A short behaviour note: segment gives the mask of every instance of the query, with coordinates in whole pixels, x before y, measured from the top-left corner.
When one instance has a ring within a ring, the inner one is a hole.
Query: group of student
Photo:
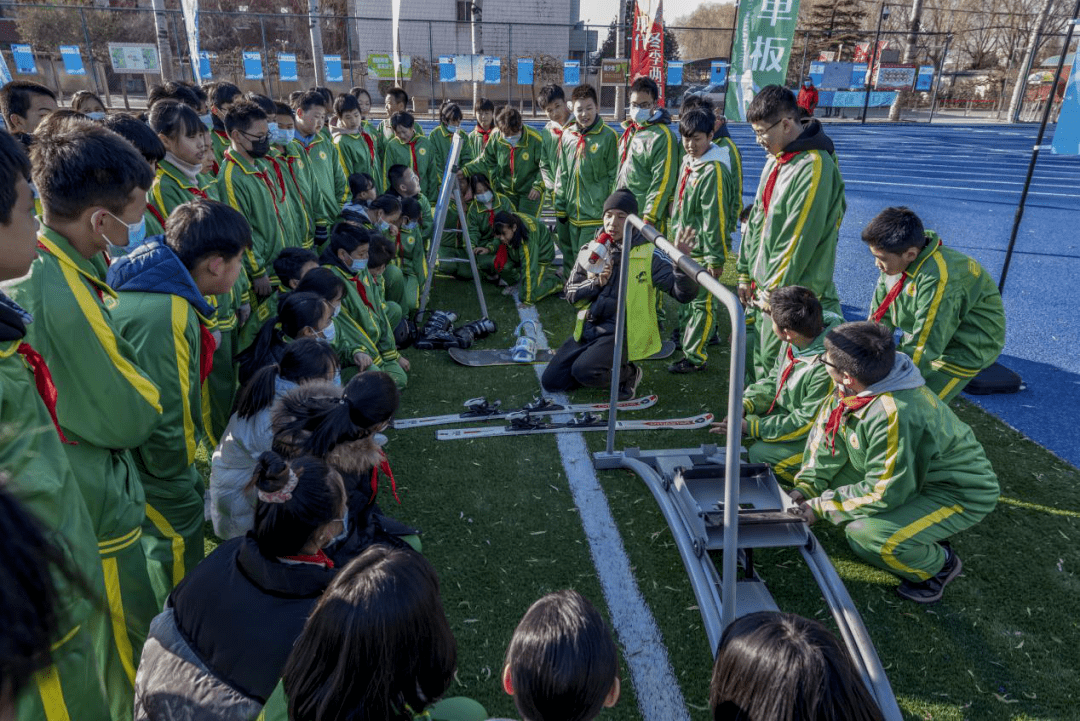
[[[417,306],[433,234],[432,205],[463,112],[446,103],[437,129],[425,137],[400,88],[386,94],[386,122],[370,124],[371,97],[361,87],[335,98],[321,87],[295,93],[285,104],[218,82],[203,88],[175,81],[154,89],[144,118],[110,113],[89,93],[64,110],[46,87],[18,80],[0,89],[0,112],[11,134],[0,134],[0,218],[7,250],[0,259],[7,295],[0,295],[0,466],[9,473],[3,487],[28,508],[47,537],[54,611],[41,620],[52,647],[28,665],[17,700],[20,718],[159,719],[205,714],[222,719],[486,718],[469,699],[445,699],[457,652],[417,531],[385,515],[375,500],[381,477],[396,491],[383,437],[412,369],[400,352],[406,319]],[[722,120],[704,98],[683,103],[677,133],[647,77],[631,85],[631,116],[620,135],[601,118],[594,88],[545,86],[538,97],[550,121],[542,133],[525,126],[518,111],[481,103],[457,164],[465,228],[477,246],[480,273],[530,303],[561,291],[578,312],[578,324],[542,377],[549,391],[610,383],[619,255],[629,243],[627,362],[620,371],[622,396],[631,398],[643,376],[638,362],[660,349],[661,289],[683,303],[676,322],[684,356],[669,369],[684,374],[704,368],[717,323],[716,301],[636,233],[624,239],[623,221],[635,213],[662,230],[716,278],[734,261],[751,334],[743,428],[753,461],[770,462],[808,521],[848,522],[847,538],[860,557],[901,577],[900,595],[922,603],[937,600],[962,566],[945,538],[980,520],[996,503],[998,484],[979,444],[946,403],[1002,350],[1004,323],[1000,298],[978,264],[946,246],[907,208],[887,208],[862,234],[882,271],[871,322],[842,324],[832,275],[845,198],[833,146],[817,121],[802,122],[791,91],[765,87],[750,105],[749,120],[768,159],[753,205],[743,214],[741,160]],[[531,608],[511,643],[503,681],[524,719],[590,718],[619,697],[616,661],[566,660],[580,649],[574,633],[609,634],[584,598],[558,593]],[[208,489],[194,463],[200,443],[214,449]],[[204,517],[225,542],[204,559]],[[538,217],[546,200],[555,212],[554,232]],[[714,678],[714,709],[736,702],[716,690],[725,685]],[[439,239],[450,254],[460,250],[460,232]],[[740,216],[746,216],[737,256],[731,249]],[[569,677],[547,678],[566,664]]]

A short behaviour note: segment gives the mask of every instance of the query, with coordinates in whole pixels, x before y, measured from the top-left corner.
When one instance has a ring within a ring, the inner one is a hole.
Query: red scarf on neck
[[[879,306],[871,316],[873,321],[880,322],[887,312],[892,303],[894,302],[901,292],[908,277],[907,273],[903,272],[899,280],[895,283]]]
[[[782,153],[778,156],[777,161],[768,178],[762,196],[764,214],[768,214],[770,203],[779,172],[782,167],[799,154],[795,152],[790,152],[786,153]]]
[[[783,387],[794,369],[798,361],[794,357],[792,347],[789,345],[787,349],[787,354],[788,363],[782,372],[777,386],[777,390],[773,400],[765,414],[768,415],[772,411],[776,404]]]
[[[37,390],[47,409],[62,442],[71,445],[78,445],[68,440],[59,425],[56,410],[58,395],[51,373],[43,357],[28,343],[22,341],[17,348],[17,353],[23,356],[33,373]]]
[[[847,413],[856,411],[868,405],[876,399],[875,395],[868,396],[842,396],[837,405],[830,413],[827,421],[825,430],[832,454],[835,454],[835,437],[843,423],[843,416]]]

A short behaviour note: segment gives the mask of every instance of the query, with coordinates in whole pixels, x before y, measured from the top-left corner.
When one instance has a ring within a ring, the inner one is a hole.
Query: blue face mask
[[[350,267],[353,272],[359,272],[366,269],[368,265],[368,259],[353,259]]]
[[[145,216],[140,219],[137,223],[129,224],[125,223],[113,214],[106,212],[112,217],[127,228],[127,242],[123,244],[114,243],[112,240],[105,236],[107,242],[115,248],[130,251],[142,244],[146,236],[146,223]]]

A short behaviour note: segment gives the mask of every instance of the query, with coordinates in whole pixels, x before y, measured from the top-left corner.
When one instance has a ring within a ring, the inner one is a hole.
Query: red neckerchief
[[[374,307],[368,299],[367,297],[366,290],[359,274],[356,274],[353,278],[354,283],[365,305],[367,305],[370,309],[374,311]]]
[[[104,303],[104,295],[99,285],[100,281],[92,281],[91,285],[98,297],[100,302]],[[37,243],[38,250],[51,254],[49,248],[39,241]],[[107,253],[103,253],[107,266],[110,262]],[[101,285],[105,285],[102,282]]]
[[[691,175],[692,169],[688,163],[686,170],[684,172],[680,182],[678,193],[678,199],[680,202],[682,201],[685,189],[689,176]]]
[[[773,192],[778,176],[780,168],[799,154],[793,151],[788,153],[782,153],[778,156],[777,161],[768,178],[762,195],[763,211],[767,215]]]
[[[396,483],[386,455],[381,450],[382,459],[378,465],[372,469],[370,485],[371,489],[371,495],[369,500],[369,504],[374,502],[377,494],[378,486],[378,474],[380,470],[390,479],[393,496],[400,506],[401,502],[396,491]]]
[[[625,163],[630,145],[633,136],[639,128],[634,122],[631,122],[624,131],[624,132],[620,140],[623,145],[623,149],[621,157],[621,163]]]
[[[908,277],[907,273],[903,271],[899,280],[895,283],[879,306],[872,315],[872,320],[876,322],[880,322],[887,312],[889,308],[899,295]]]
[[[58,395],[51,373],[43,357],[27,342],[21,342],[17,348],[17,353],[23,356],[33,373],[37,390],[46,407],[55,426],[61,441],[66,444],[73,445],[78,444],[68,440],[60,427],[56,412],[56,407]]]
[[[765,414],[770,414],[775,406],[783,387],[790,375],[793,371],[797,362],[794,356],[791,345],[787,349],[787,354],[788,364],[782,372],[777,386],[777,390],[773,400]]]
[[[334,562],[328,557],[323,549],[320,549],[315,555],[296,555],[283,557],[286,560],[321,565],[329,569],[334,569]]]
[[[835,436],[842,424],[844,415],[849,412],[854,412],[868,405],[875,399],[876,395],[868,396],[845,396],[841,397],[836,407],[830,412],[825,429],[826,436],[830,445],[831,453],[835,455]]]
[[[212,371],[213,367],[213,357],[216,350],[216,342],[213,335],[205,325],[200,323],[200,374],[200,382],[205,382]]]

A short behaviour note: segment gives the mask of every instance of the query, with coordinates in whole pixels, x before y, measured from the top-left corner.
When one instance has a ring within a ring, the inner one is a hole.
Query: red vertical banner
[[[659,106],[664,105],[665,85],[664,29],[662,10],[662,0],[637,0],[634,7],[630,75],[631,82],[642,76],[647,76],[656,81],[660,91]]]

